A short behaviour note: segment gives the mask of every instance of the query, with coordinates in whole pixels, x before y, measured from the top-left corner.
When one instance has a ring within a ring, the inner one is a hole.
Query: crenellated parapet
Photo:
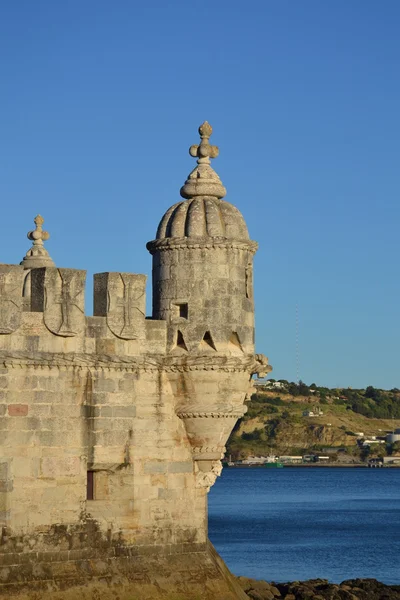
[[[71,269],[63,269],[55,268],[42,268],[34,269],[31,273],[31,312],[43,313],[43,318],[45,326],[52,334],[63,337],[70,337],[81,336],[85,334],[86,322],[84,311],[84,298],[86,271]]]
[[[145,338],[145,308],[146,300],[145,289],[147,276],[128,273],[102,273],[94,275],[94,316],[105,316],[109,330],[119,338],[128,340],[141,339]]]
[[[85,316],[85,293],[86,271],[73,269],[50,267],[33,268],[30,272],[29,306],[23,302],[23,295],[26,273],[22,265],[0,265],[0,348],[9,348],[10,344],[3,336],[15,335],[16,339],[11,345],[22,350],[26,347],[24,336],[35,336],[38,348],[46,352],[67,352],[63,338],[71,338],[68,347],[70,352],[92,355],[101,354],[116,354],[120,357],[147,354],[164,354],[166,347],[166,327],[164,322],[146,319],[145,313],[146,291],[146,276],[128,273],[102,273],[94,275],[94,316]]]
[[[15,265],[10,265],[0,264],[0,335],[10,335],[20,327],[22,315],[22,293],[24,274],[22,267]]]

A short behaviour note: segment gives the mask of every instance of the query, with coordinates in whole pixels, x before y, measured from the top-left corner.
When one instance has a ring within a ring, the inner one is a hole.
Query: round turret
[[[148,243],[147,247],[153,257],[153,318],[167,321],[168,358],[174,366],[166,375],[176,398],[175,411],[184,423],[196,465],[196,486],[209,488],[222,468],[219,461],[225,450],[224,446],[236,421],[247,410],[243,403],[249,393],[249,382],[253,373],[258,372],[264,374],[270,370],[265,359],[254,354],[253,256],[258,244],[250,240],[243,216],[234,206],[223,200],[226,190],[210,164],[210,159],[218,156],[218,148],[208,142],[213,129],[205,122],[199,129],[201,143],[190,148],[190,154],[197,159],[197,165],[188,177],[180,192],[184,200],[171,207],[164,215],[159,225],[156,239]]]
[[[190,155],[197,158],[197,165],[188,177],[180,192],[184,200],[174,205],[164,214],[157,231],[156,239],[148,243],[147,247],[153,256],[153,318],[168,320],[168,350],[183,353],[223,352],[228,355],[254,354],[254,317],[252,271],[253,256],[258,245],[250,240],[245,220],[238,209],[221,198],[227,193],[219,177],[210,165],[210,159],[218,156],[218,148],[208,142],[213,129],[206,121],[199,129],[201,140],[199,145],[190,146]]]

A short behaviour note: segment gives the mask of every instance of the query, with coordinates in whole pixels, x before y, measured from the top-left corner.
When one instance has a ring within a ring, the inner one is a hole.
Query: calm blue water
[[[336,582],[355,577],[372,577],[389,584],[400,584],[400,469],[285,468],[281,469],[246,468],[226,468],[209,493],[209,537],[233,573],[277,582],[299,580],[321,577]]]

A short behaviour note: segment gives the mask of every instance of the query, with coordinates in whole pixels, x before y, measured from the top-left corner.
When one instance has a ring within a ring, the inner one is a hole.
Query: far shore
[[[297,463],[286,463],[283,468],[370,468],[367,464],[363,463]],[[237,464],[233,465],[224,465],[224,468],[230,468],[228,469],[239,468],[266,468],[264,464]],[[389,469],[396,469],[400,468],[399,464],[394,465],[386,465],[382,467],[373,467],[371,468]]]

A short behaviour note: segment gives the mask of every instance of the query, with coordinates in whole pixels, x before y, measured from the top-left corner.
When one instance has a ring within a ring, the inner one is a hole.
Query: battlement
[[[101,354],[124,356],[137,356],[147,354],[165,355],[166,343],[166,322],[146,319],[145,312],[146,294],[145,290],[146,276],[141,274],[121,273],[102,273],[94,275],[94,316],[86,316],[84,311],[86,271],[52,267],[34,268],[27,273],[21,265],[0,265],[0,343],[0,349],[25,351],[29,347],[38,352]],[[30,302],[23,302],[23,293]]]

